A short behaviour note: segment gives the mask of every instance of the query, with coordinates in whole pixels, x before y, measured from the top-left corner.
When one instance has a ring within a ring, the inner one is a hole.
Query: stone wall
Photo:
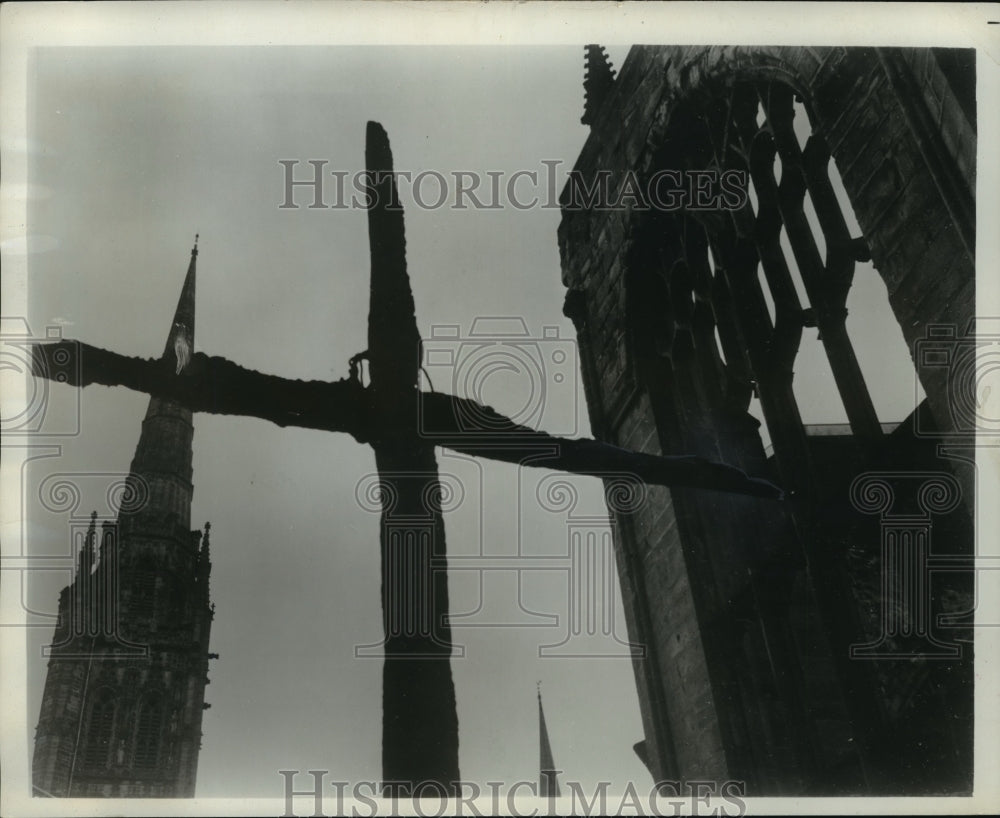
[[[818,570],[790,544],[804,530],[788,515],[756,501],[702,492],[653,490],[642,509],[616,518],[618,566],[630,636],[648,650],[635,664],[649,766],[655,778],[742,778],[759,793],[819,792],[835,767],[844,791],[878,790],[880,777],[865,768],[878,740],[869,716],[879,709],[873,675],[839,660],[848,629],[832,625],[831,590],[814,584]],[[735,83],[775,81],[788,85],[803,99],[815,132],[826,140],[907,343],[913,350],[932,324],[950,325],[960,337],[975,311],[974,238],[975,124],[968,119],[968,104],[930,50],[634,46],[599,107],[591,100],[591,133],[574,168],[583,180],[610,170],[615,190],[629,169],[645,175],[660,165],[671,124],[683,103],[724,100]],[[650,380],[638,363],[628,289],[643,231],[644,214],[633,208],[571,208],[573,179],[563,194],[564,209],[559,238],[568,314],[576,325],[591,422],[595,436],[634,450],[677,454],[673,446],[697,446],[697,453],[759,471],[768,467],[754,426],[713,392],[714,376],[697,360]],[[943,367],[918,367],[934,422],[945,432],[961,431],[962,419],[952,411],[958,386]],[[967,495],[971,496],[971,476],[962,474]]]

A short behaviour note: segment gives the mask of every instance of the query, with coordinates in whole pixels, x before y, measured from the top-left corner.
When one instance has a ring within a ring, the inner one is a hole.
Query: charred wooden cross
[[[452,791],[459,780],[457,712],[450,660],[452,650],[448,611],[445,534],[440,505],[435,446],[487,458],[593,476],[628,474],[642,483],[710,489],[780,499],[782,490],[764,480],[752,478],[735,468],[693,456],[664,457],[634,452],[594,440],[561,438],[527,428],[474,401],[417,388],[422,352],[406,265],[403,212],[398,203],[388,137],[380,124],[368,122],[366,154],[371,273],[367,357],[370,383],[364,386],[358,372],[359,355],[349,362],[350,377],[334,382],[292,380],[245,369],[225,359],[185,350],[186,366],[173,358],[169,347],[161,360],[145,360],[121,355],[73,341],[37,344],[33,351],[33,372],[81,387],[91,384],[120,385],[179,403],[192,411],[258,417],[276,424],[348,433],[374,449],[381,482],[382,601],[385,655],[383,686],[383,787],[397,786],[399,794],[411,793],[421,782],[433,782]],[[66,354],[76,356],[76,367],[65,367]]]

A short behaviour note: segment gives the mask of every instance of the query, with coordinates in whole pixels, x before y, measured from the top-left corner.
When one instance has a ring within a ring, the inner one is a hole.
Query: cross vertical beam
[[[458,722],[450,663],[451,635],[446,619],[448,609],[447,558],[435,449],[439,445],[473,456],[603,478],[626,473],[638,481],[656,485],[692,487],[782,500],[784,491],[766,480],[750,477],[738,468],[688,455],[662,456],[630,451],[598,440],[561,438],[522,425],[470,399],[417,389],[422,348],[406,266],[403,213],[397,198],[388,139],[380,124],[369,122],[366,149],[371,278],[368,351],[351,359],[351,376],[335,382],[301,381],[249,370],[223,358],[195,352],[179,373],[170,345],[160,360],[141,360],[73,341],[30,343],[32,375],[79,388],[92,384],[124,387],[175,403],[189,411],[260,418],[280,426],[345,432],[374,449],[382,486],[381,552],[385,660],[383,682],[383,790],[400,795],[458,793]],[[354,364],[365,356],[369,360],[370,384],[364,387]]]
[[[380,432],[373,441],[382,495],[381,540],[383,620],[386,652],[383,673],[383,790],[394,789],[399,795],[419,794],[422,782],[433,782],[450,791],[458,780],[458,725],[454,684],[450,668],[451,636],[446,620],[448,605],[446,546],[434,445],[419,435],[417,406],[421,343],[406,266],[404,220],[395,185],[389,139],[381,125],[369,121],[366,136],[366,153],[371,282],[368,340],[371,404]]]

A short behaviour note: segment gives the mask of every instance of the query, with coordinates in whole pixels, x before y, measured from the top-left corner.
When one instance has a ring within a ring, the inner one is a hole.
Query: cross
[[[435,446],[481,457],[593,476],[623,475],[650,484],[719,490],[775,499],[784,498],[780,488],[727,465],[692,456],[659,456],[629,451],[597,440],[561,438],[520,425],[490,408],[454,395],[418,389],[422,347],[406,265],[404,215],[398,200],[388,136],[380,124],[368,122],[366,138],[366,185],[371,262],[368,350],[350,360],[348,377],[332,382],[293,380],[246,369],[225,359],[187,350],[188,364],[178,367],[177,353],[168,348],[158,361],[129,357],[70,340],[35,344],[32,355],[33,374],[82,388],[92,383],[124,387],[180,403],[192,411],[257,417],[277,424],[346,433],[373,448],[380,477],[382,513],[380,531],[384,641],[382,753],[383,789],[411,795],[421,782],[432,782],[452,793],[459,781],[457,712],[452,675],[445,540]],[[368,385],[363,384],[357,364],[361,358],[368,358]]]

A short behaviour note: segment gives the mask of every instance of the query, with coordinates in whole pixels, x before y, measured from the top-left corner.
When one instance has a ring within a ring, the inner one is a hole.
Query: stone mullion
[[[800,766],[794,773],[786,766],[785,773],[807,776],[815,769],[815,751],[807,737],[810,717],[796,682],[802,679],[795,649],[783,624],[789,597],[783,584],[776,585],[771,575],[749,565],[750,591],[761,620],[761,633],[767,645],[770,669],[764,676],[774,688],[792,722],[783,739],[792,743],[778,752],[778,759],[758,760],[761,774],[775,776],[775,765],[789,764],[794,757]],[[744,334],[750,366],[757,379],[759,399],[770,429],[783,485],[805,494],[811,489],[811,463],[802,424],[791,388],[790,370],[785,371],[770,364],[770,338],[752,338]],[[755,312],[766,311],[756,273],[757,255],[750,238],[739,239],[732,235],[729,250],[716,255],[722,262],[720,273],[723,287],[732,292],[731,307],[732,323],[738,327],[746,327],[753,301],[757,302]],[[761,693],[759,676],[753,684],[757,705],[766,722],[777,719],[773,726],[780,732],[781,710]],[[756,290],[756,300],[746,297]],[[785,754],[794,746],[791,756]]]
[[[730,613],[752,619],[759,616],[761,623],[757,644],[748,646],[739,638],[738,629],[726,629],[718,637],[732,649],[733,676],[723,673],[720,681],[729,696],[738,695],[744,699],[746,718],[732,720],[729,730],[733,741],[746,743],[745,749],[758,757],[750,769],[734,770],[734,774],[753,777],[756,787],[772,790],[781,774],[807,777],[815,768],[815,754],[807,738],[809,715],[801,696],[801,669],[782,617],[788,598],[785,589],[760,573],[749,559],[744,570],[749,581],[741,593],[725,591],[730,598]],[[728,312],[727,321],[734,329],[738,321],[732,313],[735,308],[724,276],[713,278],[708,258],[708,237],[703,229],[689,221],[685,253],[700,301],[694,311],[696,338],[711,346],[700,353],[702,372],[718,371],[722,383],[723,370],[712,335],[713,324],[697,320],[710,301],[713,313]],[[749,450],[744,436],[753,434],[760,446],[756,431],[739,425],[736,417],[746,418],[744,402],[738,415],[731,414],[727,393],[720,393],[713,423],[727,436],[718,451],[740,452],[741,466]],[[738,535],[735,530],[725,527],[719,530],[726,541]],[[765,537],[774,532],[762,530],[759,535]],[[720,303],[715,303],[716,294],[720,295]],[[732,589],[730,577],[726,587]],[[767,524],[754,521],[754,526]]]
[[[708,247],[704,230],[696,221],[688,221],[685,227],[684,253],[686,258],[695,302],[690,317],[691,329],[694,340],[694,354],[698,364],[697,368],[713,413],[721,409],[725,399],[723,364],[718,352],[714,337],[715,323],[712,302],[712,277],[708,257]]]
[[[852,238],[828,175],[828,167],[831,155],[827,144],[823,138],[814,134],[808,139],[802,154],[802,167],[809,192],[827,247],[827,290],[835,305],[846,308],[846,299],[853,280],[855,261],[868,259],[870,255],[862,238]]]
[[[854,435],[861,439],[876,440],[881,437],[881,428],[846,329],[846,309],[828,297],[830,275],[824,265],[803,208],[804,198],[807,188],[801,153],[792,125],[793,111],[791,89],[771,85],[767,94],[763,95],[766,116],[782,163],[782,179],[779,189],[778,205],[795,259],[812,306],[826,353]]]
[[[781,216],[778,204],[779,192],[773,173],[775,150],[773,139],[767,131],[761,131],[753,139],[750,152],[751,156],[750,171],[758,196],[758,212],[753,233],[754,240],[775,305],[775,330],[771,346],[775,366],[787,371],[787,376],[791,381],[794,361],[800,345],[802,326],[802,308],[780,244]]]
[[[801,418],[792,387],[792,368],[801,332],[801,307],[779,241],[781,215],[777,205],[778,193],[773,174],[774,145],[770,134],[758,128],[754,119],[756,105],[738,105],[734,126],[749,158],[748,170],[757,192],[758,210],[756,217],[751,216],[749,202],[743,209],[745,216],[734,214],[739,235],[735,241],[742,249],[727,260],[723,270],[729,291],[733,294],[734,314],[743,334],[761,405],[771,435],[777,462],[785,487],[800,492],[810,490],[812,483],[811,460]],[[762,264],[775,304],[775,327],[771,326],[756,270],[758,262]],[[752,327],[766,322],[771,331],[765,335],[753,332]]]
[[[846,648],[855,642],[857,635],[852,622],[844,621],[843,600],[847,590],[841,569],[840,556],[819,545],[821,535],[814,517],[816,481],[804,429],[792,391],[790,373],[767,369],[767,350],[751,347],[751,361],[758,376],[760,401],[772,433],[778,465],[785,487],[797,490],[801,500],[793,519],[819,607],[823,627],[834,655],[838,674],[844,685],[853,728],[862,756],[870,759],[877,750],[879,726],[882,722],[869,667],[850,660]],[[746,278],[755,266],[753,250],[745,246],[731,253],[727,271],[731,281]]]
[[[755,124],[756,104],[736,106],[735,129],[748,149],[744,149],[758,198],[758,214],[755,219],[748,204],[733,217],[738,231],[743,236],[733,244],[734,252],[725,265],[725,273],[735,273],[732,285],[723,276],[721,287],[727,291],[731,285],[734,297],[731,302],[735,324],[745,323],[750,299],[740,296],[756,290],[756,312],[766,311],[756,272],[757,259],[761,262],[775,302],[775,328],[765,342],[747,336],[747,353],[758,383],[758,394],[770,428],[783,480],[804,494],[812,491],[813,481],[808,445],[792,387],[792,368],[802,331],[802,308],[780,244],[781,216],[773,168],[776,148],[770,133]],[[790,710],[793,754],[801,760],[803,773],[816,767],[818,755],[811,742],[803,738],[811,719],[800,693],[802,678],[795,647],[784,624],[787,598],[751,570],[751,582],[761,613],[763,630],[773,665],[773,681]],[[796,520],[797,526],[808,525],[808,520]],[[836,640],[836,629],[830,629],[830,637]],[[828,617],[830,599],[825,598]]]
[[[791,89],[772,84],[763,99],[767,121],[782,161],[782,175],[778,203],[795,259],[812,306],[835,380],[856,438],[872,440],[881,437],[881,429],[846,331],[846,310],[831,304],[827,297],[829,277],[822,263],[816,243],[803,209],[806,186],[802,155],[792,125],[794,112]],[[796,518],[801,540],[811,545],[808,551],[812,583],[845,692],[845,699],[850,711],[865,777],[872,783],[870,762],[884,751],[880,727],[885,721],[877,692],[877,681],[870,666],[851,660],[846,649],[857,640],[857,624],[843,610],[843,599],[850,591],[840,551],[823,546],[823,532],[817,528],[812,509],[807,507]]]
[[[773,442],[777,462],[784,488],[801,492],[811,491],[812,481],[811,460],[798,407],[792,389],[791,370],[774,366],[770,349],[773,332],[759,332],[760,325],[770,323],[756,271],[758,260],[756,249],[749,239],[734,237],[728,246],[719,245],[718,258],[722,259],[722,271],[736,306],[734,316],[746,343],[749,360],[757,382],[757,392]]]
[[[801,305],[784,256],[780,246],[780,233],[783,222],[779,203],[780,193],[773,171],[773,162],[777,151],[773,137],[768,130],[760,130],[754,134],[750,142],[748,168],[757,193],[758,209],[754,224],[753,236],[756,240],[766,276],[774,298],[776,310],[782,306],[794,311],[801,310]]]
[[[802,697],[802,674],[794,644],[789,638],[786,625],[788,595],[782,586],[775,586],[771,574],[763,575],[751,565],[748,569],[749,581],[745,603],[757,611],[761,625],[759,635],[766,647],[767,662],[761,662],[761,653],[743,646],[740,650],[747,664],[743,666],[741,687],[747,706],[759,719],[754,726],[747,724],[749,740],[755,753],[763,753],[754,766],[758,786],[772,788],[782,773],[807,777],[816,773],[816,754],[808,738],[810,717]],[[712,303],[717,326],[727,325],[729,333],[738,335],[740,319],[736,313],[737,307],[724,274],[718,274],[711,285]],[[756,734],[759,729],[772,730],[782,739],[769,739],[761,744]],[[744,370],[751,365],[745,347],[736,357]],[[797,297],[786,268],[785,277],[790,295],[797,306]],[[775,740],[782,746],[773,757],[765,745]],[[742,278],[749,287],[757,286],[759,298],[759,280],[755,276]],[[773,245],[783,262],[777,243],[777,228],[773,235]],[[696,277],[701,270],[697,264],[691,264]],[[743,615],[753,617],[751,609],[744,609]],[[758,360],[766,355],[766,351],[760,351]],[[781,706],[771,699],[777,695]],[[746,402],[739,406],[745,412]],[[708,271],[707,257],[704,267]]]
[[[716,422],[716,414],[722,406],[725,395],[722,378],[722,362],[715,344],[715,325],[712,317],[711,294],[711,274],[708,264],[708,246],[704,240],[705,229],[695,220],[683,219],[678,226],[685,274],[685,290],[690,290],[685,319],[693,344],[691,353],[694,364],[688,363],[696,380],[700,406],[711,407],[707,417],[701,412],[698,421],[698,434],[702,436],[710,433]]]
[[[734,314],[735,307],[729,285],[723,275],[715,274],[712,283],[712,305],[715,325],[718,330],[722,350],[726,360],[727,388],[726,396],[730,403],[738,404],[740,409],[745,410],[748,404],[750,395],[750,383],[753,378],[752,371],[740,330]],[[740,387],[740,395],[734,395],[732,389]]]
[[[770,346],[772,366],[781,368],[790,379],[794,362],[799,348],[803,321],[802,307],[788,268],[787,261],[780,245],[781,215],[778,205],[778,191],[773,172],[773,165],[776,149],[772,136],[765,126],[759,129],[755,121],[757,96],[747,94],[743,105],[739,107],[734,124],[747,155],[747,167],[757,192],[758,212],[754,215],[748,205],[744,207],[745,216],[737,220],[738,229],[753,240],[775,305],[775,324]]]

